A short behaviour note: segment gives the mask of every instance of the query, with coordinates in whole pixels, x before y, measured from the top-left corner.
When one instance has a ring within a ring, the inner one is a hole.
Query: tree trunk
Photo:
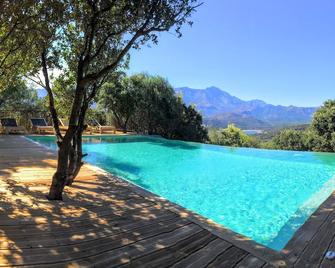
[[[66,186],[71,186],[74,181],[80,170],[80,169],[84,163],[83,164],[82,159],[85,155],[82,152],[82,134],[83,130],[78,130],[78,131],[73,138],[71,152],[69,156],[69,161],[68,172],[66,182]]]
[[[61,142],[58,142],[59,149],[58,154],[58,159],[57,170],[53,177],[51,186],[50,187],[49,195],[46,197],[50,200],[62,200],[62,193],[65,186],[67,182],[69,173],[69,167],[73,165],[73,161],[70,160],[70,155],[72,160],[73,160],[73,157],[76,157],[77,151],[76,144],[73,143],[73,138],[77,135],[78,131],[80,113],[82,108],[83,100],[85,92],[85,88],[77,82],[76,91],[71,113],[69,120],[69,126],[63,139]],[[84,116],[82,120],[84,120]]]
[[[127,127],[130,116],[128,116],[124,122],[123,127],[123,133],[127,133]]]
[[[70,143],[68,143],[62,142],[59,149],[58,154],[58,160],[56,173],[54,174],[52,179],[52,183],[50,187],[49,193],[47,197],[50,200],[63,200],[62,196],[63,190],[64,189],[67,177],[67,173],[69,156],[69,151]]]
[[[78,174],[83,164],[82,159],[85,156],[82,151],[82,135],[86,127],[84,123],[85,118],[89,103],[87,102],[89,101],[84,101],[83,106],[82,106],[78,120],[78,125],[77,130],[72,140],[72,145],[71,152],[69,157],[69,161],[68,174],[66,184],[68,186],[72,185],[73,182],[75,178]]]

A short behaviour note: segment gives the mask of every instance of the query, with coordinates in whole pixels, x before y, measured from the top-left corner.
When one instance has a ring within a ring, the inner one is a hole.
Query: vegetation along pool
[[[108,136],[104,137],[84,137],[84,151],[88,153],[86,161],[124,178],[150,191],[215,221],[266,246],[278,250],[282,249],[296,231],[319,205],[328,197],[335,188],[335,154],[325,153],[282,151],[240,148],[234,148],[178,141],[172,141],[157,137],[137,136]],[[51,148],[56,149],[54,137],[42,137],[32,136],[29,138]]]

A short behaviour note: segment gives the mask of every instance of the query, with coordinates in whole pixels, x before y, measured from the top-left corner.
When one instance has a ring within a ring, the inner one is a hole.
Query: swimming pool
[[[139,136],[108,136],[104,137],[84,137],[84,150],[87,154],[86,161],[124,178],[152,192],[215,221],[266,246],[277,250],[281,250],[297,230],[313,212],[335,189],[335,154],[325,153],[282,151],[227,147],[169,140],[157,137]],[[29,138],[51,148],[56,149],[54,137],[43,137],[31,136]]]

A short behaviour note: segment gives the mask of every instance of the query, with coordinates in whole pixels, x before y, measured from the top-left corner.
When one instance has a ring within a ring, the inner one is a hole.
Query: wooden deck
[[[322,258],[327,249],[335,249],[335,223],[335,195],[329,198],[324,205],[304,226],[291,241],[283,252],[277,252],[262,246],[195,214],[137,187],[89,165],[85,165],[74,185],[65,189],[64,202],[49,202],[45,197],[55,167],[56,161],[54,153],[19,136],[0,136],[0,267],[24,266],[29,267],[254,267],[289,267],[295,265],[299,267],[335,267],[335,262],[326,261]]]
[[[293,238],[288,243],[282,252],[286,255],[290,263],[294,263],[294,267],[329,267],[335,268],[335,260],[331,261],[323,257],[327,251],[335,251],[335,191],[333,193],[304,224],[295,234]]]

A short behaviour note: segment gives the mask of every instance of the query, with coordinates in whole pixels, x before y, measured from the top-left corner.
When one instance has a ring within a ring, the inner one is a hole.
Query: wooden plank
[[[322,226],[327,220],[335,209],[335,192],[310,216],[310,217],[298,230],[284,248],[282,252],[286,255],[290,262],[295,263],[304,250],[308,245],[314,236],[323,231]]]
[[[140,255],[147,250],[149,251],[156,247],[157,242],[160,241],[166,245],[172,242],[177,239],[182,239],[190,235],[195,231],[199,231],[199,227],[195,225],[189,224],[175,229],[175,230],[160,234],[152,238],[145,239],[141,240],[136,243],[132,243],[112,250],[106,250],[96,255],[88,256],[78,259],[70,261],[61,262],[57,262],[58,266],[51,264],[38,264],[33,267],[41,266],[42,267],[73,267],[70,265],[74,265],[74,267],[120,267],[119,264],[129,261],[128,255],[135,257]],[[145,251],[143,251],[143,247],[145,247]]]
[[[219,255],[231,246],[231,244],[221,239],[217,238],[208,244],[204,247],[180,261],[174,264],[172,267],[177,268],[205,267],[210,263]]]
[[[18,247],[22,250],[24,249],[28,249],[44,247],[52,247],[74,245],[80,243],[91,241],[95,241],[98,239],[118,234],[125,233],[131,231],[135,231],[139,228],[146,226],[154,226],[158,224],[167,220],[176,219],[176,215],[170,214],[164,214],[161,216],[146,222],[140,220],[136,221],[130,219],[130,220],[122,222],[121,220],[116,222],[117,226],[99,226],[95,229],[84,228],[80,230],[76,228],[71,233],[67,228],[67,231],[50,232],[46,234],[43,233],[38,236],[34,235],[33,236],[25,235],[21,236],[19,240],[13,236],[9,236],[5,238],[7,238],[0,242],[0,249],[9,249],[14,247]],[[8,242],[8,238],[15,240],[15,243]]]
[[[69,215],[57,215],[57,218],[53,215],[48,214],[40,216],[41,215],[35,215],[35,218],[21,217],[20,219],[19,215],[16,219],[9,219],[6,215],[2,217],[1,216],[0,227],[2,226],[21,225],[25,225],[29,224],[33,225],[37,223],[36,220],[40,223],[47,223],[52,224],[52,222],[56,222],[57,225],[59,221],[66,222],[73,221],[77,221],[82,220],[80,221],[88,220],[92,217],[100,217],[104,215],[107,215],[113,212],[115,213],[123,211],[122,208],[130,209],[143,208],[149,207],[153,205],[152,203],[142,202],[143,203],[137,202],[131,202],[128,200],[119,204],[114,204],[110,206],[112,207],[106,208],[102,207],[101,209],[96,212],[92,212],[88,211],[87,213],[77,216]],[[57,212],[52,212],[55,213]]]
[[[160,249],[168,247],[172,244],[179,240],[183,240],[193,233],[197,233],[202,229],[198,226],[193,224],[189,224],[175,229],[169,232],[162,233],[156,236],[146,239],[141,240],[128,246],[122,247],[116,250],[105,252],[105,254],[94,256],[89,258],[91,262],[98,266],[107,266],[110,268],[115,267],[119,267],[123,264],[128,263],[133,259],[154,251]]]
[[[324,257],[321,263],[320,267],[323,268],[331,268],[329,267],[334,268],[335,266],[335,262],[334,260],[330,260]],[[331,244],[330,245],[326,251],[335,251],[335,235],[334,233]],[[334,223],[335,225],[335,222]]]
[[[205,246],[210,242],[217,238],[206,230],[202,230],[197,233],[193,233],[187,238],[177,242],[173,245],[169,247],[162,249],[155,250],[154,252],[145,255],[139,258],[132,259],[130,263],[120,266],[124,268],[137,267],[169,267],[178,261],[182,259],[196,251]]]
[[[321,226],[317,233],[307,245],[305,249],[299,257],[294,265],[296,267],[307,267],[305,266],[315,267],[319,266],[323,258],[325,253],[332,241],[335,231],[335,213],[332,213]]]
[[[100,228],[115,227],[122,226],[128,222],[136,222],[140,221],[144,223],[154,220],[158,220],[163,217],[171,217],[177,215],[173,213],[168,211],[163,211],[155,207],[148,207],[146,211],[142,211],[142,209],[124,211],[124,214],[109,213],[102,217],[101,215],[97,220],[83,221],[74,221],[64,222],[60,225],[52,224],[24,225],[4,226],[0,228],[0,240],[4,237],[10,236],[13,238],[20,238],[20,236],[38,236],[43,230],[43,234],[49,232],[56,233],[61,231],[65,231],[69,234],[79,231],[84,230],[88,231]]]
[[[208,265],[208,268],[223,267],[233,267],[242,259],[247,255],[247,252],[236,247],[232,246],[222,253],[212,262]]]
[[[169,232],[190,224],[185,220],[179,220],[171,219],[173,220],[168,220],[161,224],[156,225],[154,229],[152,226],[144,226],[138,229],[134,232],[127,232],[116,235],[108,236],[91,241],[80,243],[74,245],[68,246],[52,247],[48,248],[46,247],[29,249],[19,250],[15,249],[9,250],[0,250],[0,260],[6,257],[6,258],[10,260],[13,265],[20,265],[24,264],[28,265],[39,264],[44,264],[68,261],[84,258],[88,256],[92,256],[116,249],[143,239],[156,236],[160,234]],[[20,256],[20,258],[15,258],[16,254]],[[1,263],[0,267],[3,266]]]
[[[238,263],[237,263],[235,267],[238,268],[260,268],[264,266],[265,264],[266,263],[262,260],[250,254],[248,254]]]

